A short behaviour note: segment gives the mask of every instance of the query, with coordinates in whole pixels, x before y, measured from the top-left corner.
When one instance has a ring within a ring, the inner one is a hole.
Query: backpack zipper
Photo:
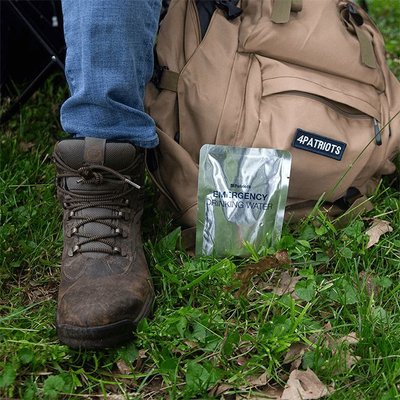
[[[345,109],[339,106],[337,102],[330,101],[322,96],[317,95],[305,92],[297,91],[285,91],[278,94],[286,94],[309,98],[317,101],[322,103],[336,112],[348,118],[361,119],[372,119],[374,131],[375,142],[378,146],[382,145],[382,140],[381,129],[379,121],[375,118],[363,113],[356,109],[351,107],[351,112],[350,109]]]
[[[382,145],[382,141],[381,128],[379,122],[374,118],[373,120],[375,136],[375,141],[378,146]]]

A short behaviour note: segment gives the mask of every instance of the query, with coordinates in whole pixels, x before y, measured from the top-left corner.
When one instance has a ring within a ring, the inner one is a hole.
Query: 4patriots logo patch
[[[305,131],[299,128],[296,131],[294,139],[292,145],[293,147],[311,152],[340,161],[342,158],[346,147],[346,143],[342,142],[326,137],[310,132]]]

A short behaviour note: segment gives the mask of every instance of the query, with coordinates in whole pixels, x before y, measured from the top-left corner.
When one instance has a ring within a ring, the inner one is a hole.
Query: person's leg
[[[67,48],[66,65],[65,70],[71,96],[61,107],[61,121],[63,129],[68,133],[81,137],[91,136],[105,138],[126,139],[141,147],[153,147],[158,143],[153,120],[143,110],[144,87],[151,77],[153,66],[153,46],[159,19],[161,0],[63,0],[64,29]]]
[[[149,313],[154,297],[152,284],[142,246],[140,223],[143,199],[144,164],[143,147],[154,147],[157,143],[154,122],[143,111],[144,86],[150,78],[153,64],[153,44],[157,28],[161,0],[63,0],[64,25],[67,47],[66,70],[71,96],[62,106],[62,124],[65,131],[73,134],[76,138],[64,140],[55,145],[54,156],[57,172],[57,193],[64,210],[64,244],[57,314],[57,330],[60,340],[71,347],[101,348],[117,345],[130,338],[137,323]]]

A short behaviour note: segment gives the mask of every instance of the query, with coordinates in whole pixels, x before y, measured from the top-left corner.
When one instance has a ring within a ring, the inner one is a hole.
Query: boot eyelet
[[[76,234],[78,231],[79,230],[75,227],[73,227],[73,229],[71,231],[71,235]]]
[[[73,248],[68,250],[68,256],[70,256],[70,257],[74,256],[74,254],[80,250],[80,249],[79,245],[75,245]]]
[[[125,199],[125,204],[128,205],[129,205],[130,201],[129,203],[129,199]]]
[[[113,248],[113,254],[121,254],[121,250],[120,248],[116,246],[116,247]]]

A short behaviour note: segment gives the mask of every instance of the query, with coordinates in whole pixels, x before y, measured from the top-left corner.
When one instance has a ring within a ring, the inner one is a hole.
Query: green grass
[[[224,389],[225,400],[262,396],[268,385],[285,385],[292,365],[284,362],[288,350],[301,343],[304,354],[299,369],[311,368],[325,385],[336,388],[330,399],[385,400],[400,399],[400,283],[400,233],[399,192],[383,183],[374,196],[376,207],[368,216],[388,220],[394,230],[382,236],[377,245],[367,249],[367,219],[355,218],[345,228],[338,228],[320,215],[298,225],[285,226],[282,239],[275,250],[286,249],[292,261],[291,266],[273,268],[253,275],[246,295],[236,296],[242,283],[236,273],[249,269],[247,260],[234,259],[192,258],[176,248],[180,231],[173,231],[166,215],[154,215],[154,202],[148,202],[145,214],[146,253],[152,271],[157,297],[154,315],[140,324],[135,339],[127,346],[103,352],[75,351],[58,343],[55,330],[56,300],[62,244],[61,211],[55,199],[54,170],[51,160],[52,149],[60,130],[58,119],[58,106],[66,96],[66,91],[56,76],[45,85],[1,131],[0,142],[0,398],[29,399],[85,398],[134,399],[169,399],[219,398],[210,389]],[[388,39],[392,66],[397,65],[400,52],[397,35],[400,7],[399,1],[370,1],[370,11]],[[275,293],[284,271],[299,280],[291,294]],[[354,344],[340,339],[352,333],[358,337]],[[147,189],[151,199],[153,194],[150,184]],[[250,261],[255,262],[259,257],[255,254]]]

